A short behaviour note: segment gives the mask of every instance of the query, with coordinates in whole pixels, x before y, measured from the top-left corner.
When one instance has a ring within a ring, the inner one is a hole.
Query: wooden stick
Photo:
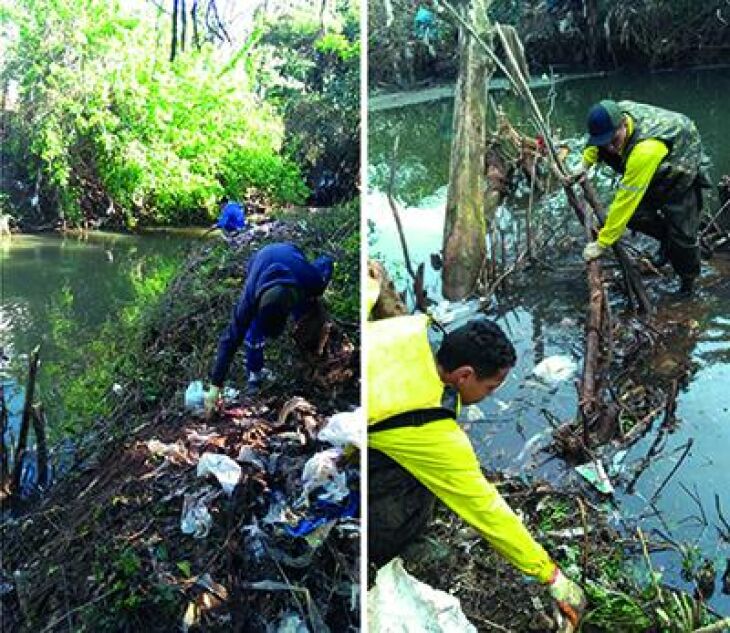
[[[34,394],[39,357],[39,352],[40,346],[36,346],[32,351],[29,357],[29,375],[26,389],[25,400],[22,416],[18,442],[11,485],[11,503],[17,502],[20,497],[20,491],[22,468],[24,455],[26,451],[28,432],[31,420],[32,404]]]
[[[32,407],[32,420],[37,446],[38,480],[39,487],[45,487],[48,483],[48,453],[45,429],[45,416],[40,405],[37,405]]]
[[[582,559],[581,582],[583,585],[586,581],[588,560],[589,548],[589,544],[587,520],[585,505],[580,497],[576,497],[580,512],[582,524],[584,532]]]
[[[536,152],[532,163],[530,191],[526,216],[526,234],[528,258],[533,259],[532,245],[531,216],[534,198],[534,194],[536,171],[536,167],[538,159],[538,155]]]
[[[5,435],[9,418],[8,410],[5,401],[4,385],[0,382],[0,488],[1,490],[6,481],[9,471],[9,462],[10,458],[9,451],[9,447],[5,447]]]
[[[627,285],[627,292],[631,301],[635,305],[643,312],[650,315],[653,309],[649,300],[640,274],[636,268],[631,258],[621,244],[617,242],[612,247],[613,251],[621,265],[624,273],[624,277]],[[594,189],[585,177],[581,183],[584,194],[586,200],[593,210],[598,219],[600,228],[604,226],[606,214],[601,205]]]
[[[399,136],[397,136],[394,143],[393,153],[391,162],[390,171],[389,183],[387,195],[389,203],[397,228],[407,270],[413,280],[416,281],[416,274],[412,266],[408,249],[400,218],[393,196],[396,168],[396,160],[399,143]]]
[[[677,463],[653,495],[650,503],[654,503],[666,485],[681,465],[688,454],[693,444],[693,438],[690,438],[687,443],[684,451],[682,455]]]

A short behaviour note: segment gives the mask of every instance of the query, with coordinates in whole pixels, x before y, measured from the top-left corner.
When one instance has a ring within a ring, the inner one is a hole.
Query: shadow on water
[[[693,319],[699,324],[699,339],[693,344],[679,340],[666,345],[676,363],[690,357],[693,369],[677,400],[678,428],[670,434],[666,447],[639,479],[634,493],[628,496],[620,485],[615,496],[622,526],[630,530],[638,525],[655,539],[657,529],[700,557],[712,560],[720,577],[730,556],[730,546],[718,537],[715,498],[717,493],[725,518],[730,518],[730,399],[727,394],[730,377],[730,260],[719,255],[704,265],[699,296],[692,302],[677,305],[667,295],[673,280],[654,282],[652,290],[659,317],[674,321]],[[525,276],[529,280],[497,300],[488,313],[500,323],[517,347],[518,362],[504,386],[488,400],[463,412],[465,425],[484,464],[526,478],[547,478],[557,486],[580,483],[572,468],[545,451],[553,436],[544,411],[558,422],[574,418],[577,408],[575,377],[549,386],[535,379],[531,371],[542,359],[555,355],[569,356],[582,368],[587,287],[578,245],[573,250],[548,269],[534,269]],[[404,208],[401,215],[413,262],[427,261],[426,284],[430,297],[440,300],[440,274],[428,265],[430,254],[440,251],[447,184],[451,103],[442,101],[370,114],[369,195],[365,204],[372,227],[369,236],[371,254],[385,262],[401,288],[406,280],[400,247],[385,194],[394,137],[400,135],[396,192]],[[560,122],[563,137],[582,135],[585,113],[591,103],[603,97],[626,98],[653,103],[684,112],[696,121],[715,166],[714,178],[730,171],[730,121],[722,116],[730,89],[730,69],[691,73],[617,77],[559,85],[551,120]],[[693,584],[682,578],[682,556],[675,550],[652,554],[667,583],[692,591]],[[680,459],[677,450],[693,437],[693,447],[656,502],[657,515],[646,504]],[[629,450],[620,468],[628,470],[645,456],[656,434],[651,432]],[[730,614],[730,598],[717,587],[709,604],[720,613]],[[513,119],[520,109],[508,99],[505,106]],[[695,492],[700,505],[683,488]],[[545,91],[536,94],[545,103]]]

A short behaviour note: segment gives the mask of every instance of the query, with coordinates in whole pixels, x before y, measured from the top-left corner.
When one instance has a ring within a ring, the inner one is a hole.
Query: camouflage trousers
[[[702,209],[702,187],[701,182],[698,177],[687,190],[657,193],[650,188],[629,222],[628,227],[650,236],[660,241],[667,254],[669,261],[677,274],[682,277],[697,277],[700,272],[700,252],[698,234]]]
[[[368,452],[368,539],[369,561],[379,567],[401,553],[406,546],[417,538],[424,531],[432,516],[435,503],[435,496],[412,475],[396,462],[380,451],[370,448]]]

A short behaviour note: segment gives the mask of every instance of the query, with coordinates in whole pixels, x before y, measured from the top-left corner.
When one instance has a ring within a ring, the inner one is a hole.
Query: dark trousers
[[[411,474],[388,456],[378,450],[370,448],[368,454],[368,557],[370,562],[380,567],[402,552],[405,547],[422,533],[431,519],[435,503],[435,496]]]
[[[695,278],[700,272],[700,252],[698,238],[699,225],[702,208],[702,193],[699,179],[696,179],[690,188],[680,192],[655,192],[650,188],[629,222],[627,226],[659,240],[666,251],[670,262],[678,276]]]

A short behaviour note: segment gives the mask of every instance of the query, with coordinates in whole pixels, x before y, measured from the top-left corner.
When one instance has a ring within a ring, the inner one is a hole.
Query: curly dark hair
[[[513,367],[516,362],[516,353],[514,347],[501,328],[494,322],[487,319],[473,320],[451,332],[446,334],[436,355],[439,365],[447,371],[452,371],[461,366],[468,365],[473,367],[479,379],[493,376],[500,370]]]

